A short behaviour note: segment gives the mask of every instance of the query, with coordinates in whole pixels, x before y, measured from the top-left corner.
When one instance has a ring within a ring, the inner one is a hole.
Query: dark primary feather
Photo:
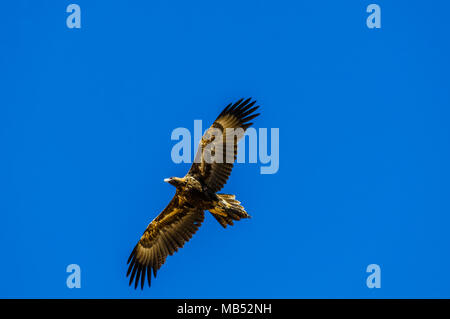
[[[241,136],[237,139],[231,140],[234,136],[227,136],[226,131],[227,127],[237,129],[241,127],[244,131],[254,123],[249,122],[260,114],[255,112],[260,106],[255,106],[256,101],[251,102],[251,98],[245,99],[241,99],[233,104],[231,103],[222,111],[212,125],[204,135],[199,145],[194,162],[188,174],[192,175],[203,182],[212,192],[216,192],[222,189],[230,175],[233,167],[233,163],[237,156],[237,143]],[[205,150],[212,146],[215,150],[217,157],[222,156],[222,163],[215,162],[209,163],[205,160]],[[217,140],[209,138],[214,129],[218,130],[222,133],[222,138]],[[231,153],[233,162],[227,162],[226,157],[227,151]]]
[[[182,207],[177,193],[169,204],[157,218],[151,222],[145,231],[140,240],[133,250],[128,260],[129,267],[127,273],[128,277],[131,273],[129,284],[135,283],[135,288],[137,288],[139,281],[142,290],[147,276],[148,285],[151,286],[151,274],[155,277],[158,270],[165,261],[167,256],[172,254],[184,246],[184,243],[188,241],[200,226],[204,219],[204,211],[194,208]]]

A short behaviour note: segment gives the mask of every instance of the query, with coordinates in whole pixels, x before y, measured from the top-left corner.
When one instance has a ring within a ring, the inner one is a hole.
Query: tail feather
[[[251,217],[240,204],[240,202],[235,199],[235,195],[227,194],[218,194],[219,200],[215,208],[209,210],[217,221],[225,228],[229,225],[234,225],[233,221],[237,221],[243,218],[251,218]]]

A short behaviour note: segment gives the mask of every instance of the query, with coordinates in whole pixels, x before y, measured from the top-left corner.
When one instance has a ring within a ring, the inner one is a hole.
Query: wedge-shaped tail
[[[211,213],[220,224],[225,228],[229,225],[234,225],[233,221],[237,221],[243,218],[251,218],[251,217],[240,204],[240,202],[235,199],[235,195],[227,194],[216,194],[220,198],[215,208],[209,210]]]

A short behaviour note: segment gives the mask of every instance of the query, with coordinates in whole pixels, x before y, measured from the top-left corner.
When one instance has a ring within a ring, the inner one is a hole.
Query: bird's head
[[[175,177],[172,177],[164,179],[164,182],[166,182],[176,187],[178,187],[184,184],[184,179],[182,178]]]

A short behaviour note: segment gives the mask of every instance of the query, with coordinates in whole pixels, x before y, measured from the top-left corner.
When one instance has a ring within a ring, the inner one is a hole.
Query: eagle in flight
[[[174,177],[163,180],[176,187],[176,193],[165,209],[150,223],[129,257],[127,277],[131,274],[129,284],[134,282],[135,290],[139,283],[143,289],[146,277],[150,287],[152,272],[154,277],[168,256],[177,251],[188,241],[201,225],[204,219],[204,211],[208,210],[225,229],[227,225],[233,225],[233,221],[250,217],[233,195],[216,193],[222,189],[230,174],[237,155],[237,143],[247,128],[253,125],[250,121],[260,114],[255,112],[259,106],[254,106],[256,102],[250,99],[241,99],[234,103],[230,103],[220,114],[201,139],[194,162],[186,175],[182,178]]]

